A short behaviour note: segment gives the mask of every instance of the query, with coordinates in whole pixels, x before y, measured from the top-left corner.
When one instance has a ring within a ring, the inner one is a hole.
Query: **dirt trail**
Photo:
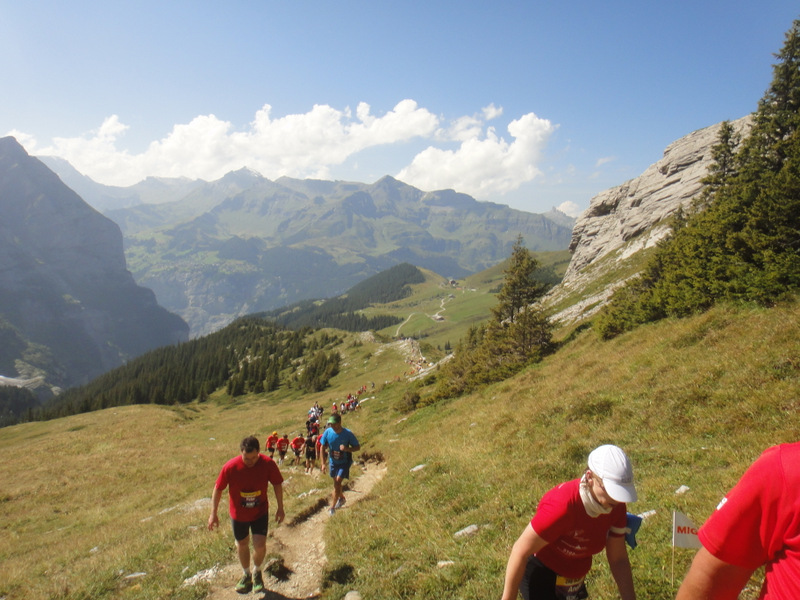
[[[241,600],[245,598],[257,598],[267,600],[292,600],[319,598],[323,570],[327,561],[323,536],[324,529],[328,520],[337,518],[328,514],[327,504],[303,522],[293,526],[285,524],[275,527],[274,522],[270,522],[270,534],[267,541],[267,556],[279,554],[290,573],[287,579],[282,581],[266,573],[264,579],[267,592],[257,596],[253,594],[240,595],[234,591],[234,585],[241,575],[241,567],[237,561],[223,567],[211,582],[211,590],[206,600]],[[369,494],[375,484],[382,479],[386,472],[386,463],[367,462],[362,466],[363,474],[351,481],[344,493],[347,503],[341,510],[345,510]],[[324,482],[332,489],[329,477]]]

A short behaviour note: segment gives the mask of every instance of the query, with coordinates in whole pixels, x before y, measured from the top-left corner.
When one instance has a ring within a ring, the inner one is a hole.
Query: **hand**
[[[214,528],[219,526],[219,519],[217,514],[211,514],[208,520],[208,527],[209,531],[213,531]]]
[[[341,446],[340,444],[340,450],[342,451],[346,451],[346,447],[343,443]]]
[[[275,515],[275,519],[277,523],[281,523],[284,521],[285,515],[283,507],[279,507],[276,511]]]

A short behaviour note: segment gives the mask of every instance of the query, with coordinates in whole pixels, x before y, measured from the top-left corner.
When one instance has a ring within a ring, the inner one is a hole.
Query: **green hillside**
[[[372,381],[377,386],[360,411],[345,421],[361,437],[363,454],[382,455],[389,471],[370,499],[336,515],[338,525],[327,530],[331,565],[353,565],[354,580],[328,587],[322,598],[341,598],[349,588],[373,598],[487,598],[499,594],[509,547],[530,518],[539,496],[557,481],[580,474],[587,451],[600,443],[613,442],[627,449],[634,462],[640,495],[635,512],[657,511],[643,526],[632,560],[640,598],[672,598],[675,590],[670,583],[670,510],[681,509],[699,524],[764,446],[800,438],[797,415],[800,386],[800,310],[794,302],[771,309],[719,308],[686,320],[666,320],[603,343],[589,330],[580,334],[540,364],[478,393],[407,414],[397,410],[407,386],[403,376],[406,358],[399,343],[382,344],[352,335],[343,342],[343,369],[322,393],[246,395],[232,401],[220,390],[206,402],[173,407],[150,405],[131,406],[4,428],[0,440],[3,518],[0,540],[0,595],[10,599],[36,595],[51,598],[201,598],[203,588],[181,588],[186,576],[234,560],[228,533],[212,534],[204,530],[213,479],[222,462],[236,453],[239,439],[252,432],[262,439],[272,430],[298,431],[312,402],[326,404]],[[320,485],[316,480],[294,475],[287,484],[287,521],[310,507],[326,490],[299,497]],[[589,583],[594,598],[614,598],[607,567],[599,560]],[[675,557],[678,579],[688,564],[692,552],[680,549]],[[473,538],[455,539],[452,534],[474,523],[480,528]],[[455,562],[445,570],[436,567],[441,559]],[[674,493],[682,484],[691,488],[685,496]],[[125,575],[147,573],[131,583]]]

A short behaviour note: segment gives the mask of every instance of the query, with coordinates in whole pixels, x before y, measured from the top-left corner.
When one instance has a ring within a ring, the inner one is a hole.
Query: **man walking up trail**
[[[317,435],[309,432],[304,442],[305,454],[305,474],[312,474],[315,466],[317,448],[316,450],[317,440]]]
[[[274,454],[279,438],[277,431],[273,431],[271,435],[267,437],[266,442],[266,450],[269,452],[270,458],[274,458]]]
[[[282,465],[285,459],[290,443],[288,438],[288,434],[284,434],[277,442],[277,448],[279,455],[279,465]]]
[[[212,495],[212,507],[207,529],[212,530],[219,525],[218,508],[223,491],[228,488],[229,508],[238,556],[244,573],[235,588],[238,593],[264,593],[262,566],[265,557],[269,515],[268,488],[271,482],[277,505],[275,520],[280,524],[285,518],[283,504],[282,475],[279,468],[273,460],[260,452],[260,444],[256,437],[250,436],[243,439],[240,445],[241,455],[231,459],[223,466],[216,481]],[[252,578],[250,570],[250,536],[252,532],[253,559]]]
[[[334,484],[331,507],[328,512],[333,515],[336,509],[341,507],[346,501],[342,491],[342,480],[349,478],[349,470],[353,461],[352,453],[360,450],[360,445],[356,437],[349,429],[343,428],[340,414],[333,414],[327,421],[331,425],[323,434],[320,442],[323,449],[327,449],[329,457],[329,472]]]
[[[290,445],[295,456],[294,461],[294,465],[299,465],[301,460],[301,453],[304,447],[306,442],[306,438],[299,434],[291,441]]]

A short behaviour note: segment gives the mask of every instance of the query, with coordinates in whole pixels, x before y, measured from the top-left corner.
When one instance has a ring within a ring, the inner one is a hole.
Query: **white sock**
[[[261,571],[261,565],[255,565],[254,563],[253,570],[253,575],[257,574],[256,573]]]
[[[250,574],[250,572],[248,568],[243,567],[243,572],[245,576],[251,575]]]

